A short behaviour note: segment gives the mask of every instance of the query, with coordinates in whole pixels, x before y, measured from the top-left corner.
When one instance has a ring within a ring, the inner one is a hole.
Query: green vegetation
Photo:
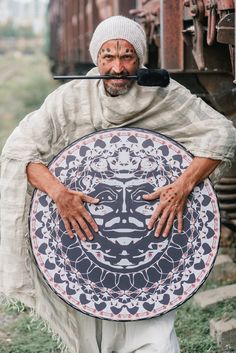
[[[209,321],[212,319],[218,320],[236,318],[236,304],[235,300],[228,300],[217,304],[217,305],[210,308],[204,309],[199,308],[193,304],[192,299],[191,299],[177,309],[177,313],[175,325],[177,336],[178,336],[181,348],[181,353],[218,353],[218,352],[215,340],[210,336],[209,327]],[[212,280],[208,278],[199,291],[203,291],[216,288],[225,285],[233,284],[234,282],[226,278],[222,281]],[[236,353],[235,349],[232,353]],[[224,353],[231,353],[231,351],[227,352]]]
[[[54,81],[49,72],[47,60],[39,51],[36,55],[29,56],[25,56],[19,53],[16,55],[11,54],[1,57],[0,64],[0,73],[1,71],[0,81],[0,151],[7,137],[23,117],[30,112],[39,108],[46,96],[57,87],[58,84]]]
[[[37,320],[32,321],[31,317],[29,315],[29,310],[25,308],[23,312],[19,313],[14,310],[5,309],[5,317],[7,317],[7,323],[1,325],[0,334],[0,353],[60,353],[60,351],[57,347],[57,343],[53,341],[50,335],[46,330],[41,328],[43,324]],[[2,315],[0,310],[0,321],[4,312],[2,310]]]
[[[194,306],[190,300],[177,310],[176,326],[176,330],[180,343],[181,349],[181,353],[218,353],[216,343],[211,337],[209,333],[209,319],[236,318],[236,302],[232,300],[225,301],[210,309],[200,309]],[[29,311],[26,307],[20,314],[13,308],[3,310],[0,309],[0,322],[4,314],[7,319],[5,324],[1,325],[0,334],[0,353],[61,353],[57,347],[57,343],[53,341],[50,335],[46,330],[42,330],[42,323],[39,321],[32,321],[29,315]]]
[[[236,302],[232,300],[226,301],[218,304],[216,307],[202,310],[192,305],[191,300],[177,310],[176,328],[177,336],[179,337],[181,348],[181,353],[217,353],[217,347],[215,341],[211,337],[209,333],[209,320],[215,318],[213,319],[219,320],[223,318],[228,319],[232,318],[236,318]]]
[[[52,79],[49,69],[47,60],[38,49],[37,54],[32,56],[25,56],[19,53],[6,55],[2,56],[0,62],[0,125],[0,151],[7,137],[24,116],[33,110],[38,109],[46,96],[59,85]],[[19,312],[13,306],[7,309],[0,306],[0,353],[58,353],[61,351],[57,349],[57,343],[53,341],[50,334],[41,328],[43,324],[39,321],[32,321],[29,315],[29,310],[25,308],[23,311]]]
[[[13,24],[13,23],[9,21],[9,22],[5,24],[0,26],[0,38],[31,38],[35,37],[35,35],[31,27],[24,26],[18,27],[16,28]]]

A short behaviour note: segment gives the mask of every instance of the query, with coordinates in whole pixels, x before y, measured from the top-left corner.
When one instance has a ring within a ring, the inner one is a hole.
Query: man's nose
[[[114,73],[119,74],[123,72],[124,71],[124,67],[121,59],[117,58],[116,58],[113,63],[113,67],[112,69]]]

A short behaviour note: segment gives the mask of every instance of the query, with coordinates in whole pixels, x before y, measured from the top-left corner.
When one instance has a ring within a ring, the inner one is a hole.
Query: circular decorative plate
[[[81,312],[100,318],[121,321],[137,320],[155,317],[177,307],[193,295],[207,277],[213,265],[218,249],[220,227],[219,222],[219,211],[216,196],[209,180],[200,183],[189,196],[184,214],[184,231],[179,235],[177,228],[177,220],[175,220],[170,234],[167,238],[153,236],[155,229],[147,230],[147,223],[160,200],[149,202],[143,200],[143,195],[173,182],[192,161],[191,155],[181,146],[167,137],[147,130],[132,128],[122,128],[97,132],[76,141],[63,150],[50,164],[49,169],[68,188],[81,191],[101,200],[97,205],[85,204],[99,226],[99,232],[94,234],[94,240],[83,242],[76,236],[71,240],[67,234],[62,220],[53,201],[43,192],[36,190],[33,195],[30,214],[30,234],[33,252],[38,266],[51,289],[66,302]]]

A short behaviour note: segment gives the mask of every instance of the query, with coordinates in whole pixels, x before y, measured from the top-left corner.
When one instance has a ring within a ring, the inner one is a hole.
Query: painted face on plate
[[[108,150],[104,141],[99,139],[91,152],[96,154],[93,159],[89,164],[89,168],[90,172],[80,179],[80,185],[78,185],[78,189],[82,190],[94,197],[99,198],[100,201],[98,205],[88,204],[86,206],[98,225],[99,227],[99,232],[95,234],[93,242],[82,242],[81,246],[86,249],[87,256],[101,267],[109,269],[113,268],[122,271],[132,271],[146,267],[147,263],[154,262],[160,255],[169,242],[169,238],[165,239],[155,238],[154,233],[155,229],[148,230],[147,224],[154,211],[157,201],[150,202],[143,199],[143,195],[153,192],[159,181],[157,163],[151,155],[148,155],[148,150],[152,148],[151,144],[145,147],[146,152],[146,156],[140,154],[134,142],[123,141],[117,137],[115,144],[111,143]]]
[[[118,40],[110,40],[104,43],[100,49],[98,56],[98,67],[100,75],[115,75],[119,76],[124,75],[135,75],[136,72],[139,66],[139,62],[138,57],[134,48],[131,43],[125,40],[120,39]],[[104,80],[104,86],[107,92],[112,96],[116,96],[124,94],[128,92],[133,83],[133,80],[121,79],[113,79],[111,80]]]
[[[160,242],[154,236],[154,229],[150,230],[147,229],[147,223],[154,211],[155,205],[143,200],[143,195],[154,191],[152,186],[149,180],[131,178],[127,180],[127,175],[123,179],[121,172],[118,178],[100,180],[94,189],[93,195],[101,200],[98,205],[88,205],[88,209],[99,226],[99,233],[96,234],[93,242],[83,242],[82,246],[86,248],[88,253],[105,267],[112,267],[121,270],[133,270],[147,266],[147,263],[152,261],[161,250],[166,247],[168,240]]]

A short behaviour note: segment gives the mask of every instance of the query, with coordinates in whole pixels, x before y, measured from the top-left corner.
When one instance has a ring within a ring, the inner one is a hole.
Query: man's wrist
[[[58,184],[52,187],[48,190],[48,194],[51,199],[56,203],[58,201],[64,191],[65,192],[67,190],[65,186],[63,184],[59,183]]]
[[[191,192],[194,188],[199,182],[199,181],[193,174],[188,172],[189,171],[186,171],[179,177],[178,182],[181,182],[184,186],[184,188],[188,194],[191,193]]]

